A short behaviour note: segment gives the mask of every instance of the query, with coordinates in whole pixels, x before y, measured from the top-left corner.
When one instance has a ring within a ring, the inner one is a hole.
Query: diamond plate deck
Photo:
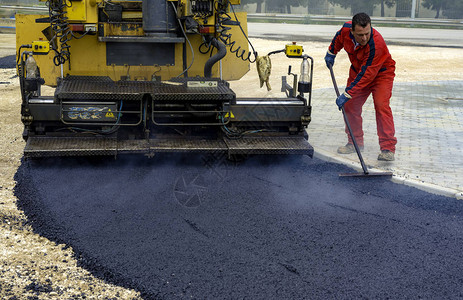
[[[180,79],[164,82],[140,81],[113,81],[109,77],[91,76],[68,76],[61,81],[56,90],[56,97],[61,100],[84,100],[107,101],[127,100],[129,101],[142,100],[145,94],[149,94],[154,101],[172,101],[179,102],[188,101],[192,102],[213,101],[230,101],[236,98],[235,94],[224,81],[218,81],[217,87],[187,87],[187,83],[188,79]],[[197,81],[199,79],[189,79]]]
[[[61,138],[53,137],[29,137],[24,150],[25,157],[46,157],[69,156],[84,156],[107,155],[117,155],[117,140],[112,138],[99,139],[95,138],[77,138],[59,137]]]
[[[140,140],[122,140],[118,141],[114,138],[98,137],[29,137],[24,152],[26,158],[42,157],[75,156],[114,155],[120,154],[137,153],[160,153],[164,152],[189,153],[208,153],[223,152],[231,155],[242,154],[277,154],[286,155],[288,154],[313,156],[313,149],[307,141],[302,137],[267,137],[243,138],[238,140],[222,139],[215,140],[197,139],[160,139]]]
[[[299,136],[295,137],[254,137],[256,138],[247,137],[235,140],[229,139],[224,139],[229,149],[229,154],[233,155],[240,154],[268,154],[291,155],[307,155],[313,158],[314,149],[305,138]]]
[[[228,149],[226,144],[221,140],[188,139],[152,139],[150,140],[126,140],[118,142],[118,153],[126,153],[149,152],[155,152],[159,153],[164,152],[171,152],[182,153],[190,152],[197,153],[221,151],[227,151]]]

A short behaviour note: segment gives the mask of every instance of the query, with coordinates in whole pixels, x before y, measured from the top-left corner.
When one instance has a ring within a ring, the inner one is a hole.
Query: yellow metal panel
[[[179,17],[183,17],[192,15],[190,1],[184,0],[180,0],[178,3],[177,12],[177,16]]]
[[[87,0],[86,2],[91,4],[88,4],[87,7],[87,18],[86,22],[89,23],[97,23],[98,21],[98,6],[94,4],[94,0]]]
[[[144,33],[143,28],[141,23],[104,23],[104,36],[144,36]]]
[[[65,75],[100,76],[108,76],[115,81],[119,80],[123,77],[130,76],[131,79],[138,80],[151,80],[152,76],[161,76],[161,80],[167,80],[178,75],[183,72],[182,63],[182,44],[177,44],[175,48],[175,62],[174,66],[130,66],[106,65],[106,43],[98,41],[98,36],[86,36],[79,40],[73,40],[69,43],[71,47],[70,49],[71,55],[70,70],[68,64],[64,64]]]
[[[122,19],[141,19],[142,17],[142,12],[140,11],[123,11],[122,14]]]
[[[239,0],[229,0],[230,4],[233,5],[240,5],[241,3],[241,1]]]
[[[67,16],[70,22],[79,22],[94,23],[98,22],[98,8],[96,4],[95,0],[81,0],[79,1],[70,1],[71,5],[70,7],[67,7]]]
[[[120,80],[122,76],[129,76],[133,79],[141,79],[150,80],[153,76],[161,76],[161,80],[168,80],[181,74],[183,70],[183,47],[186,46],[187,66],[191,63],[192,55],[188,44],[177,43],[175,47],[175,64],[171,66],[124,66],[106,65],[106,43],[98,41],[98,35],[87,35],[80,39],[73,39],[69,42],[70,62],[66,62],[63,66],[64,75],[108,76],[114,80]],[[44,15],[16,15],[17,47],[23,44],[30,44],[41,39],[46,40],[41,31],[50,25],[45,23],[35,23],[35,19],[44,17]],[[227,46],[228,53],[222,61],[223,79],[228,80],[238,80],[249,71],[249,62],[240,59],[230,52],[231,47]],[[60,66],[55,66],[52,60],[56,53],[52,51],[46,55],[37,55],[35,58],[47,85],[56,86],[56,78],[60,76]],[[194,63],[188,72],[188,76],[204,76],[204,65],[210,57],[210,53],[202,54],[198,52],[199,47],[203,41],[200,35],[188,35],[194,52]],[[246,40],[238,26],[231,26],[232,41],[236,41],[233,50],[241,46],[240,53],[244,48],[247,57],[248,44]],[[127,33],[140,35],[140,28],[124,31],[121,27],[113,26],[114,33],[120,35]],[[211,73],[215,78],[220,76],[220,64],[216,62]],[[238,13],[238,19],[246,31],[246,13]]]
[[[67,16],[70,22],[71,21],[86,21],[87,19],[87,13],[86,4],[87,6],[86,0],[76,1],[72,1],[72,0],[68,2],[72,4],[67,8]]]
[[[45,17],[49,15],[32,15],[16,14],[16,47],[18,50],[21,45],[30,44],[34,41],[47,40],[41,31],[50,25],[46,23],[35,23],[35,19]],[[50,85],[56,85],[56,79],[59,75],[59,68],[54,65],[53,58],[55,53],[52,51],[45,55],[36,55],[34,57],[40,70],[41,75],[45,80],[45,84]]]

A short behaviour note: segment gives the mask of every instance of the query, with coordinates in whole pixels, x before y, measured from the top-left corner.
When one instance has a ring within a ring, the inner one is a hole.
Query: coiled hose
[[[66,12],[65,8],[71,6],[67,4],[67,0],[52,0],[47,2],[49,10],[50,22],[52,30],[55,33],[51,40],[52,49],[56,52],[56,54],[53,60],[54,64],[58,66],[64,63],[70,59],[70,54],[68,42],[72,39],[72,32],[66,16]],[[57,43],[58,41],[60,45],[60,49],[58,51]]]

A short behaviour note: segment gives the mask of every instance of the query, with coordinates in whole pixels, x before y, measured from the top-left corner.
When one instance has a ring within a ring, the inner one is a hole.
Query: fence
[[[291,6],[287,5],[285,0],[265,0],[258,6],[255,4],[242,4],[237,7],[237,10],[246,11],[249,13],[269,13],[288,14],[288,10],[293,14],[313,16],[334,16],[338,17],[352,16],[354,8],[347,9],[340,6],[330,4],[328,0],[302,0],[298,2],[306,6]],[[395,0],[395,4],[389,8],[384,0],[381,4],[371,6],[371,12],[366,11],[373,17],[424,19],[444,19],[449,18],[455,20],[463,20],[463,5],[455,5],[458,6],[445,9],[435,10],[428,9],[423,6],[425,0]],[[45,2],[40,2],[37,0],[1,0],[0,7],[0,17],[12,17],[16,11],[24,11],[24,7],[36,6],[45,7]],[[366,9],[362,5],[360,9]],[[260,11],[255,10],[260,9]]]
[[[298,14],[321,15],[344,16],[349,16],[361,10],[368,13],[373,17],[408,18],[420,18],[433,19],[437,17],[439,19],[463,19],[463,5],[458,4],[458,0],[454,6],[435,10],[424,7],[425,0],[395,0],[394,5],[388,6],[386,0],[379,4],[363,5],[356,7],[343,8],[339,5],[333,5],[327,0],[303,0],[299,1],[302,5],[289,7],[284,0],[265,0],[259,7],[255,4],[241,4],[240,9],[251,13],[259,13]]]

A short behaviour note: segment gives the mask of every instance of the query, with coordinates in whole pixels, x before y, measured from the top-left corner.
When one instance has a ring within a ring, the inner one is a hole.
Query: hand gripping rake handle
[[[351,127],[344,109],[344,107],[341,108],[343,114],[344,120],[347,127],[350,135],[352,139],[354,146],[360,161],[363,171],[365,175],[369,174],[369,172],[366,166],[362,156],[359,148],[352,131]],[[337,97],[339,97],[340,93],[337,85],[333,70],[332,65],[328,65],[330,72],[335,91],[336,91]]]

